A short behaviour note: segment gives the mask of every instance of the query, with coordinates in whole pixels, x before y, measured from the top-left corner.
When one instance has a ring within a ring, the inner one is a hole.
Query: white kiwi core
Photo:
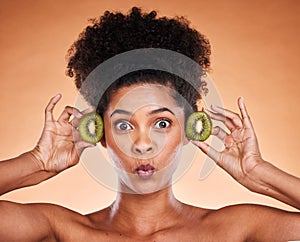
[[[96,128],[95,121],[93,120],[91,120],[88,125],[88,129],[90,134],[95,134],[96,132]]]
[[[197,133],[200,133],[202,131],[203,127],[202,121],[197,121],[196,124],[195,129]]]

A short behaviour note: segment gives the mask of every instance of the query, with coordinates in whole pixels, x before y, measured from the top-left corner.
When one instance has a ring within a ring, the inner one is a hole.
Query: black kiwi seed
[[[78,127],[78,128],[80,135],[83,140],[91,143],[95,143],[99,142],[103,135],[103,121],[100,115],[95,112],[91,113],[89,113],[84,116],[80,121]]]
[[[199,111],[200,112],[195,112],[190,115],[186,123],[186,135],[189,139],[199,141],[204,141],[210,136],[212,129],[212,122],[209,116],[205,112]]]

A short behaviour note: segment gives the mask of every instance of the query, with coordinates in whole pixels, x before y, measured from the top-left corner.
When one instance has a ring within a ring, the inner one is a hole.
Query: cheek
[[[106,148],[109,155],[114,164],[118,167],[121,166],[121,161],[124,160],[124,154],[123,156],[124,150],[125,148],[126,150],[129,143],[128,141],[128,137],[115,137],[111,132],[107,132],[106,137]]]
[[[162,151],[159,155],[160,160],[162,165],[164,166],[168,166],[171,163],[175,162],[180,156],[183,145],[183,139],[184,137],[181,132],[183,132],[181,130],[177,130],[177,132],[175,132],[171,135],[168,135],[166,136],[164,141],[163,142],[161,151]]]
[[[104,119],[105,140],[105,144],[108,154],[110,158],[117,167],[119,167],[121,163],[120,161],[122,160],[120,156],[121,152],[122,153],[118,146],[114,140],[115,140],[112,133],[112,128],[110,124],[107,120]]]
[[[107,151],[110,158],[113,163],[114,166],[120,168],[124,167],[123,166],[121,161],[123,160],[121,156],[120,158],[120,152],[115,152],[117,151],[113,148],[115,147],[107,146]]]
[[[116,134],[112,134],[111,137],[110,142],[111,146],[115,149],[115,151],[121,155],[125,154],[130,155],[130,152],[132,144],[132,140],[129,134],[124,134],[120,135]]]
[[[174,157],[178,152],[178,150],[180,150],[182,146],[182,144],[181,139],[170,139],[168,143],[167,141],[166,143],[163,150],[165,151],[163,152],[165,155],[166,156]]]

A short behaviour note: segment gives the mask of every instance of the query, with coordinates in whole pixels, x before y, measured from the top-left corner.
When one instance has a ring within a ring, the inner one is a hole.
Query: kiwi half
[[[83,140],[91,143],[95,143],[99,142],[103,135],[103,121],[100,115],[95,112],[91,113],[89,113],[84,116],[80,121],[78,127],[78,128],[80,135]]]
[[[212,122],[210,118],[207,113],[200,111],[199,112],[195,112],[190,115],[186,123],[186,135],[189,139],[199,141],[204,141],[210,136],[212,129]]]

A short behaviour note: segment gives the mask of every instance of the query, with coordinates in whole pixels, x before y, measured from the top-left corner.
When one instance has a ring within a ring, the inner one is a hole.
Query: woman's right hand
[[[53,116],[53,111],[55,106],[61,98],[61,94],[58,94],[52,98],[45,109],[45,123],[41,137],[36,146],[31,152],[38,161],[41,169],[48,172],[58,173],[72,166],[76,165],[79,161],[80,155],[85,148],[94,146],[96,145],[81,140],[77,128],[80,118],[85,114],[73,107],[67,106],[56,121]],[[72,115],[74,117],[70,120]]]

